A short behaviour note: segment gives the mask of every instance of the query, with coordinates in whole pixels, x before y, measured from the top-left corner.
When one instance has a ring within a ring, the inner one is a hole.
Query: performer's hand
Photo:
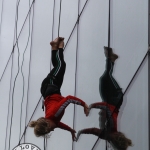
[[[71,133],[72,135],[72,139],[73,141],[77,141],[76,134],[75,136],[76,131],[72,129]]]
[[[90,104],[89,107],[89,112],[92,108],[92,104]]]
[[[85,102],[84,108],[84,112],[87,117],[89,114],[89,108],[87,104]]]
[[[79,130],[77,134],[77,141],[78,141],[81,134],[82,134],[82,130]]]

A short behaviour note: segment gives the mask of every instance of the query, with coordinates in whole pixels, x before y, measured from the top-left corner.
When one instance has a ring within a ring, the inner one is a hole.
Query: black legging
[[[52,63],[54,67],[47,76],[42,82],[41,89],[42,96],[45,98],[50,95],[55,94],[61,94],[60,91],[60,89],[62,85],[65,72],[66,64],[64,60],[63,51],[63,49],[60,49],[56,50],[52,50]]]
[[[104,73],[100,78],[99,83],[99,90],[102,100],[103,101],[115,106],[119,109],[122,103],[123,99],[123,95],[122,90],[119,86],[115,79],[114,79],[112,75],[114,63],[112,62],[108,59],[106,59],[106,69]]]

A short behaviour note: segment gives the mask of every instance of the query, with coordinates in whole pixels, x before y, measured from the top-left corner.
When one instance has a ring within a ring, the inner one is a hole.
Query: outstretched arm
[[[105,102],[95,102],[97,103],[92,103],[89,107],[89,109],[95,108],[99,109],[103,109],[106,110],[108,106],[109,105]]]
[[[118,113],[119,112],[117,108],[116,107],[116,106],[109,104],[106,102],[98,102],[96,103],[92,103],[89,107],[89,109],[95,108],[98,109],[106,110],[108,112],[106,113],[114,112]]]
[[[118,112],[119,112],[117,108],[116,107],[105,102],[97,102],[99,103],[94,103],[89,106],[89,109],[95,108],[105,110],[107,114],[107,122],[111,123],[110,124],[111,129],[116,131],[117,129],[117,120]]]
[[[81,134],[92,134],[101,138],[101,139],[105,139],[104,138],[103,130],[102,129],[94,128],[86,128],[88,129],[83,129],[79,131],[78,130],[77,139],[78,140]]]
[[[58,108],[55,114],[55,117],[57,117],[64,111],[67,106],[71,103],[83,106],[84,108],[84,112],[86,115],[87,117],[89,112],[88,106],[85,102],[80,99],[76,97],[72,96],[71,97],[70,95],[66,97],[59,103]]]
[[[68,131],[70,132],[72,136],[72,140],[75,141],[76,141],[76,136],[75,135],[76,131],[67,125],[61,122],[60,121],[57,127]]]

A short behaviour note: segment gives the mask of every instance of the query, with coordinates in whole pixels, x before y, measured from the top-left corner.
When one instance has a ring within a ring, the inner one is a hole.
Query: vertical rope
[[[53,14],[52,27],[52,41],[54,37],[54,21],[55,9],[55,0],[54,0],[53,5]],[[51,70],[51,69],[50,68],[50,70]]]
[[[87,4],[89,0],[86,0],[86,1],[79,16],[76,22],[75,23],[75,24],[72,30],[68,39],[64,48],[64,51],[67,46],[73,33],[78,22],[78,20],[81,16],[85,8],[85,7]],[[13,46],[12,51],[5,66],[4,70],[0,78],[0,83],[3,77],[9,62],[13,52],[16,45],[16,42]],[[18,37],[16,41],[17,42],[18,41],[24,26],[30,11],[31,11],[31,9],[35,1],[36,0],[33,0],[32,5],[31,3],[30,9],[23,24]]]
[[[0,27],[0,34],[1,36],[1,32],[2,20],[3,12],[3,8],[4,0],[2,0],[2,4],[1,7],[2,5],[1,14]]]
[[[109,0],[109,10],[108,23],[108,48],[110,48],[110,21],[111,15],[110,17],[111,11],[110,13],[111,5],[111,1]]]
[[[149,100],[150,99],[150,47],[149,47],[149,52],[148,52],[148,113],[149,115],[148,115],[148,126],[149,126],[148,131],[149,134],[148,134],[149,143],[148,145],[150,149],[150,101]],[[150,11],[150,1],[149,1],[149,11]],[[149,20],[149,26],[150,26],[150,20]],[[150,31],[149,34],[150,34]],[[150,28],[149,29],[150,30]],[[150,13],[150,12],[149,13]],[[150,15],[150,14],[149,14]],[[150,17],[150,16],[149,17]],[[150,18],[149,18],[150,19]],[[150,36],[150,35],[149,35]],[[150,37],[149,37],[150,38]],[[150,43],[149,44],[150,44]]]
[[[110,48],[110,26],[111,12],[110,13],[111,5],[111,1],[109,0],[109,6],[108,11],[109,9],[108,18],[108,48]],[[107,150],[107,134],[105,134],[105,140],[106,144],[105,147],[106,145],[105,149]],[[105,111],[106,115],[106,119],[108,119],[108,116],[106,110]],[[107,123],[105,127],[106,131],[107,133]],[[108,54],[109,56],[109,52],[108,50]]]
[[[19,144],[22,139],[27,129],[28,125],[32,118],[40,102],[42,98],[42,94],[41,97],[40,97],[38,102],[30,118],[28,123],[25,128],[23,133],[19,141]],[[88,4],[86,3],[90,0],[87,0],[84,5],[80,14],[75,24],[76,27],[78,21],[82,14],[84,10],[86,5]],[[71,33],[67,42],[68,43],[70,39],[75,28],[74,26],[73,29]]]
[[[52,34],[51,41],[53,41],[54,37],[54,22],[55,18],[54,20],[55,12],[55,0],[54,0],[53,5],[53,14],[52,27]],[[50,71],[52,66],[51,65],[51,61],[52,57],[50,60]]]
[[[42,95],[39,99],[39,100],[30,118],[28,123],[25,128],[23,133],[19,141],[19,143],[20,143],[27,129],[28,125],[32,118],[40,102],[42,98]]]
[[[10,113],[9,109],[10,110],[11,96],[11,92],[12,82],[12,74],[13,68],[13,64],[14,52],[12,55],[11,71],[10,83],[9,96],[8,108],[7,117],[7,121],[6,130],[5,143],[5,150],[6,150],[7,139],[8,129],[9,113]],[[14,28],[14,32],[15,34],[15,30]],[[15,41],[15,36],[14,39]]]
[[[12,54],[14,51],[15,46],[16,46],[21,33],[23,29],[25,23],[27,19],[27,17],[26,17],[25,21],[22,27],[17,39],[15,45],[14,43],[13,49],[10,56],[6,66],[5,69],[6,69],[7,66]],[[87,0],[82,10],[82,12],[81,12],[79,17],[80,17],[88,1],[89,0]],[[30,119],[31,121],[31,118],[32,118],[35,111],[37,107],[36,107],[32,115]],[[30,12],[31,9],[34,2],[33,0],[33,3],[31,5],[29,12]],[[27,128],[27,125],[26,127],[23,134],[24,135]],[[19,142],[20,142],[23,136],[21,137]],[[29,15],[29,14],[28,12],[27,16]],[[38,107],[39,102],[37,105]],[[1,76],[1,78],[0,81],[2,78]],[[5,72],[5,70],[3,71]],[[78,17],[78,19],[79,19],[79,18]],[[69,43],[69,40],[68,41]],[[3,76],[3,75],[2,74],[2,76]],[[41,98],[40,97],[40,99],[41,99]],[[39,101],[40,101],[40,100],[39,99]]]
[[[68,39],[65,45],[64,50],[65,50],[68,44],[73,33],[77,24],[78,24],[78,20],[79,20],[87,4],[89,0],[86,0],[86,1],[80,13],[74,26]]]
[[[59,37],[60,25],[61,13],[61,8],[62,0],[60,0],[60,5],[59,18],[58,31],[58,37]]]
[[[54,22],[55,18],[54,20],[55,12],[55,0],[53,2],[53,14],[52,27],[52,36],[51,40],[55,39],[54,38]],[[60,6],[59,19],[58,32],[58,38],[59,36],[60,25],[61,11],[61,0],[60,2]],[[44,135],[44,150],[48,149],[47,148],[47,139]],[[44,99],[42,102],[42,107],[44,112]],[[50,71],[52,66],[51,65],[51,59],[53,58],[50,58]]]
[[[21,66],[21,71],[23,82],[23,92],[21,104],[21,108],[20,119],[20,130],[19,139],[21,135],[21,129],[22,115],[22,110],[24,98],[24,90],[25,84],[25,80],[23,72],[23,70],[24,58],[29,42],[31,33],[30,35],[30,21],[31,13],[30,11],[29,18],[29,31],[28,35],[29,33],[28,37],[27,42],[25,49],[23,53],[23,58]],[[30,0],[29,1],[29,8],[30,6]],[[26,107],[27,107],[27,106],[26,105]]]
[[[77,31],[77,36],[76,51],[76,58],[75,73],[75,84],[74,95],[76,96],[77,82],[77,78],[78,64],[78,54],[79,40],[79,18],[80,4],[80,0],[78,0],[78,16]],[[75,129],[75,121],[76,113],[75,115],[76,111],[76,105],[74,104],[73,120],[73,129]],[[72,142],[72,150],[74,149],[74,142]]]
[[[15,43],[14,44],[10,55],[6,64],[3,72],[0,78],[0,83],[3,77],[9,62],[11,57],[13,53],[17,43],[19,39],[25,24],[29,14],[33,5],[35,1],[36,0],[33,0],[32,4],[31,5],[27,15],[21,29]]]
[[[19,61],[20,53],[18,44],[18,40],[16,44],[17,45],[18,53],[18,63],[17,61],[18,65],[18,68],[17,73],[15,77],[14,82],[12,93],[12,100],[11,115],[10,129],[9,142],[9,147],[8,145],[9,148],[7,149],[10,149],[10,142],[11,138],[12,126],[13,112],[14,107],[13,109],[14,99],[14,94],[16,81],[20,70]],[[15,33],[17,39],[17,30],[18,16],[18,11],[20,0],[17,1],[16,14],[16,18],[15,25],[16,31],[15,29],[16,33],[16,35]]]
[[[9,142],[9,146],[8,146],[10,150],[10,145],[11,131],[12,122],[13,112],[13,98],[15,83],[15,82],[14,80],[14,84],[12,98],[12,113],[11,120],[10,131]],[[18,13],[18,8],[20,0],[17,2],[17,7],[16,11],[17,9],[16,13],[17,11],[16,16],[16,28],[15,26],[16,30],[16,38],[17,36],[17,27]],[[7,124],[6,131],[7,129],[6,133],[5,144],[5,150],[6,148],[7,134],[8,128],[8,114],[7,116]],[[19,48],[18,45],[18,41],[19,37],[16,41],[16,44],[18,48]],[[12,55],[13,55],[15,46],[13,46],[13,50],[11,54]],[[10,103],[9,101],[8,109],[8,113],[9,115],[9,107]],[[18,50],[18,61],[19,61],[19,49]],[[31,8],[31,6],[29,11],[30,13]],[[19,66],[19,62],[18,62],[18,66]],[[16,76],[15,80],[16,80],[17,76]],[[11,88],[11,84],[10,82],[10,86]],[[24,24],[26,21],[25,19],[25,21]],[[11,58],[10,56],[9,59]],[[13,64],[13,59],[12,62]],[[12,70],[11,73],[12,75]],[[10,96],[10,91],[9,94]],[[22,28],[23,30],[23,27]],[[21,34],[21,31],[20,32]]]
[[[47,150],[47,137],[46,139],[46,150]]]
[[[32,37],[33,33],[32,35],[33,30],[33,26],[34,12],[34,4],[33,6],[33,13],[32,22],[32,26],[31,39],[30,52],[29,65],[29,69],[28,82],[27,96],[27,101],[26,108],[26,112],[25,123],[26,125],[27,115],[27,109],[28,105],[29,93],[28,95],[29,91],[29,84],[30,74],[30,70],[31,66],[30,68],[31,64],[31,56],[32,42]],[[19,141],[18,145],[19,145],[22,139],[26,132],[26,130],[28,126],[29,123],[28,123],[25,128],[23,133]],[[33,114],[34,114],[37,107],[41,99],[41,97],[37,105],[36,106],[36,107],[29,121],[30,122],[33,116]],[[31,12],[31,9],[30,10]]]
[[[145,59],[148,54],[149,51],[147,51],[147,52],[139,66],[137,70],[133,76],[126,89],[123,95],[123,97],[130,86],[133,80],[141,67]],[[110,11],[111,7],[111,1],[109,0],[109,10],[108,25],[108,48],[110,48],[110,22],[111,16],[110,18],[111,12],[110,14],[111,9]],[[118,103],[114,110],[109,118],[107,116],[107,119],[105,127],[103,130],[106,129],[107,131],[107,125],[110,120],[110,118],[113,114],[117,108],[117,106],[120,104]],[[98,137],[93,147],[92,146],[92,150],[93,150],[100,138]],[[107,138],[106,140],[106,150],[107,150]]]
[[[45,141],[45,135],[44,138],[44,150],[46,150]]]
[[[26,111],[25,122],[25,127],[27,124],[27,117],[28,117],[27,113],[28,107],[29,97],[29,93],[30,85],[29,87],[30,83],[30,77],[31,67],[32,53],[31,54],[32,50],[31,52],[32,48],[32,43],[33,39],[32,41],[33,37],[33,33],[34,21],[34,6],[33,4],[33,9],[32,22],[32,27],[31,31],[32,29],[31,34],[31,38],[30,51],[29,65],[29,69],[28,80],[27,95]],[[24,143],[25,141],[25,135],[24,136]],[[25,131],[24,135],[25,133],[26,133]]]
[[[7,141],[8,127],[9,116],[10,110],[9,112],[10,108],[10,103],[11,91],[12,81],[12,77],[13,63],[13,56],[12,54],[12,58],[11,71],[10,83],[9,96],[9,100],[8,105],[7,109],[8,107],[7,116],[7,121],[6,130],[5,143],[5,148],[4,149],[6,150]]]
[[[149,51],[150,50],[148,50],[145,55],[143,59],[142,60],[142,61],[139,66],[132,78],[127,87],[123,95],[124,96],[129,88],[134,79],[138,72],[145,60],[148,55]],[[109,118],[108,117],[107,123],[109,122],[110,118],[116,110],[117,109],[117,105]],[[100,138],[98,137],[94,145],[91,150],[95,150],[94,149],[97,143]],[[119,103],[118,102],[118,104],[119,104]],[[106,125],[107,125],[108,124],[106,124]],[[103,133],[103,130],[102,131]],[[101,133],[100,132],[100,134],[101,134]]]
[[[52,27],[52,36],[51,40],[55,39],[54,38],[54,22],[55,8],[55,0],[53,2],[53,14]],[[61,9],[61,0],[60,2],[60,6],[59,19],[58,33],[58,35],[59,35],[60,25]],[[47,148],[47,139],[45,135],[44,137],[44,150],[48,149]],[[42,107],[44,112],[44,99],[42,102]],[[50,71],[51,69],[51,59],[53,58],[50,58]],[[59,37],[59,36],[58,36],[58,37]]]
[[[8,108],[7,115],[7,121],[6,130],[5,143],[5,148],[3,149],[7,150],[6,149],[7,144],[8,146],[7,141],[8,127],[9,116],[10,110],[11,97],[11,93],[12,81],[12,77],[13,67],[13,63],[14,59],[13,61],[14,57],[14,50],[12,53],[12,57],[11,70],[10,83],[9,96]],[[16,25],[14,28],[14,38],[13,43],[15,43],[15,35]],[[16,2],[16,6],[17,8],[18,1]],[[16,12],[15,18],[17,18],[17,14]]]
[[[110,10],[111,12],[110,8],[111,10],[111,1],[109,0],[109,10],[108,23],[108,48],[110,48],[110,24],[111,14]],[[107,143],[108,143],[107,139],[107,135],[105,135],[106,137],[106,141],[105,139],[106,144],[106,148],[105,149],[107,150]],[[106,119],[108,119],[108,116],[106,111],[105,110],[106,115]],[[107,131],[107,125],[106,127],[106,133]],[[109,52],[108,50],[108,54],[109,56]]]

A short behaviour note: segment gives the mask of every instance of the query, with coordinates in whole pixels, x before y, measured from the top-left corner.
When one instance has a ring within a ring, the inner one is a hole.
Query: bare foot
[[[59,36],[58,38],[57,38],[53,41],[50,42],[51,47],[52,45],[52,50],[57,50],[59,45],[59,43],[61,39]]]
[[[115,61],[118,57],[118,55],[114,54],[113,53],[110,57],[110,59],[112,62],[116,62]]]
[[[104,51],[106,58],[109,58],[113,63],[118,57],[118,55],[114,54],[112,50],[112,48],[104,47]]]
[[[60,37],[59,46],[57,47],[61,48],[64,48],[64,38],[62,37]]]

